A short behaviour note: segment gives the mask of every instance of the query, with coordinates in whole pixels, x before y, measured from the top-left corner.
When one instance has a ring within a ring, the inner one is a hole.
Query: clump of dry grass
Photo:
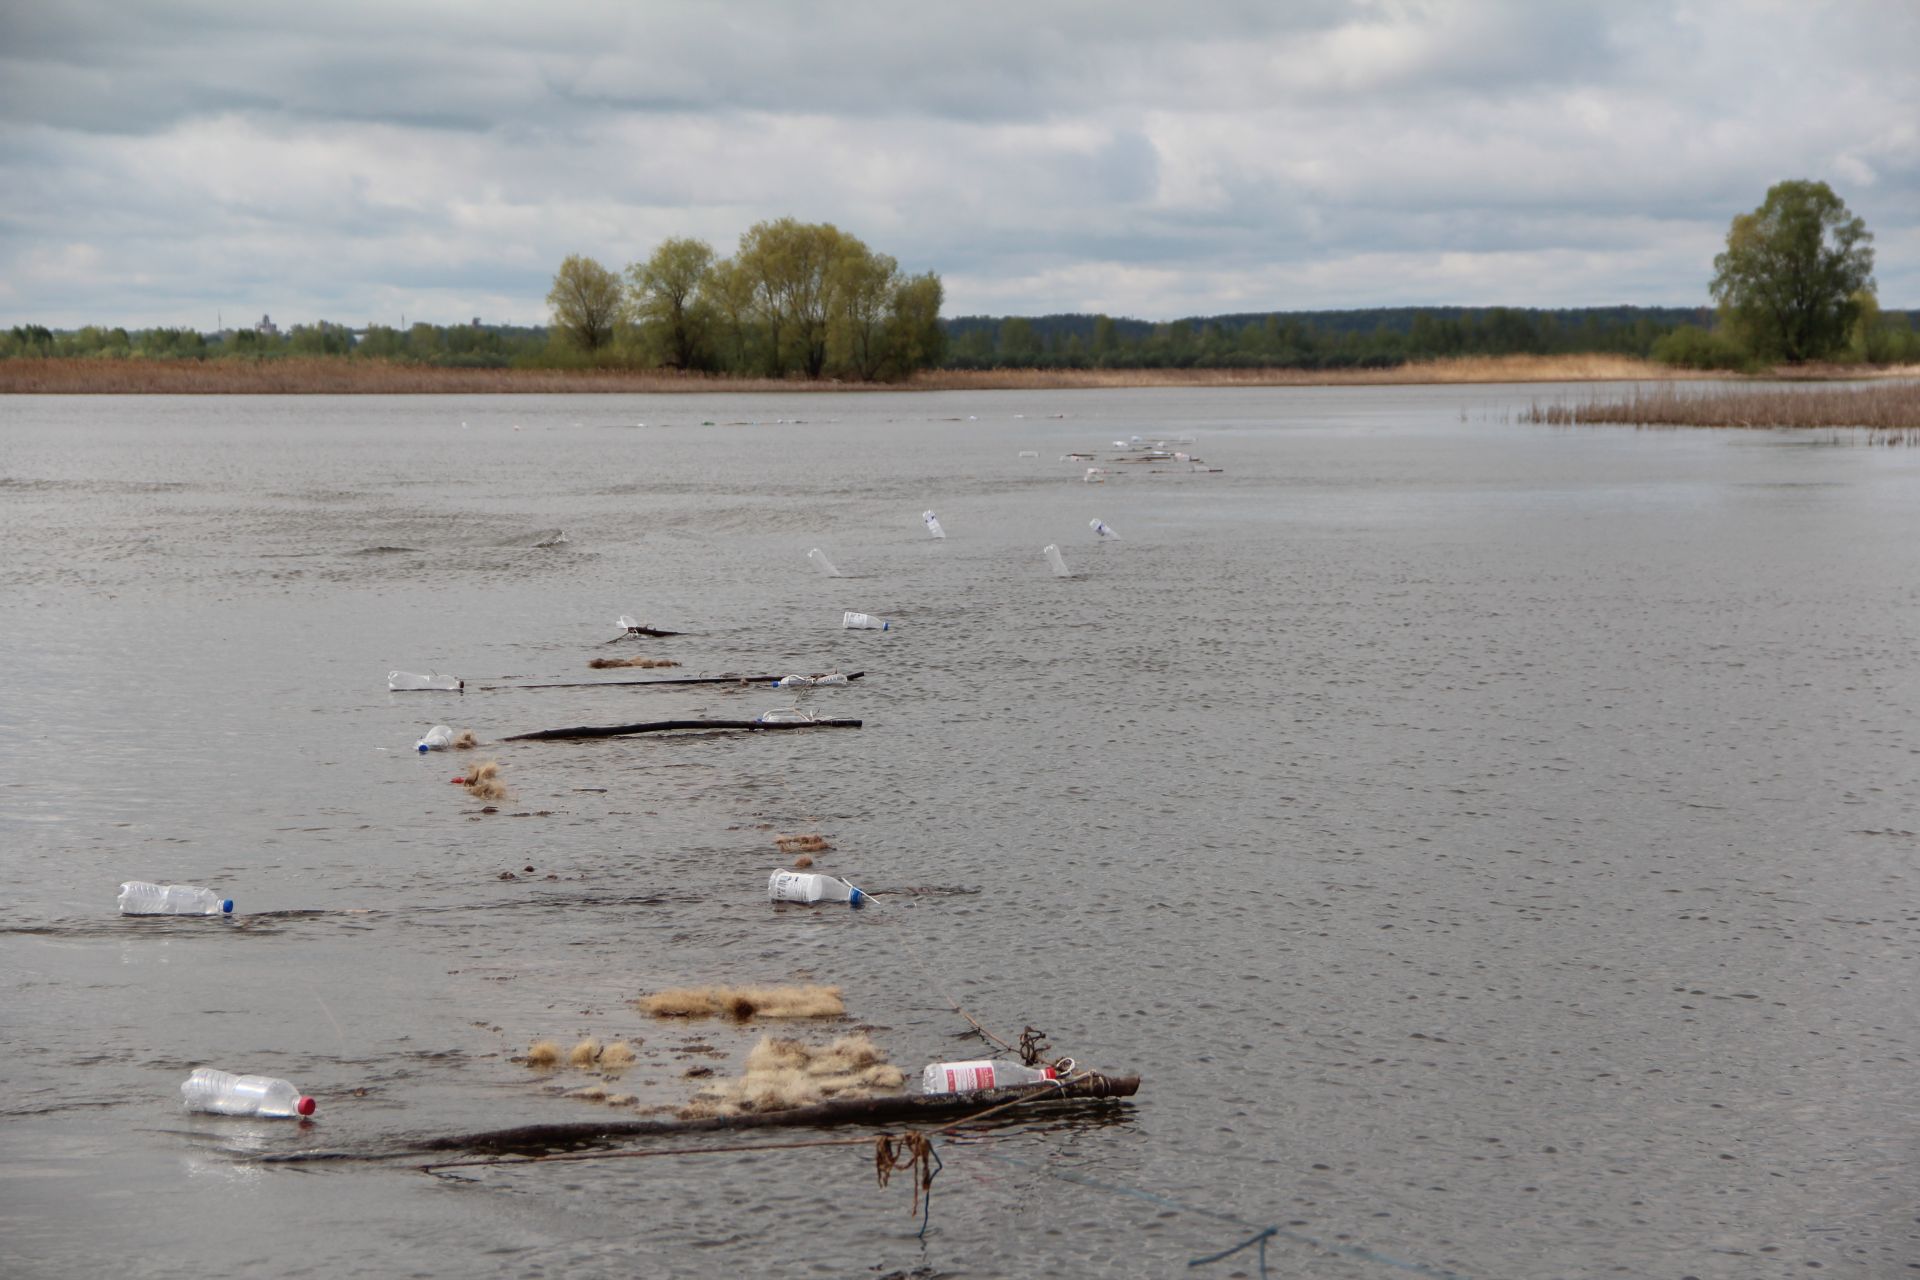
[[[460,750],[475,749],[478,745],[477,736],[470,730],[462,730],[456,736],[450,745],[451,749]]]
[[[492,801],[504,799],[508,790],[498,777],[500,767],[497,761],[487,761],[473,767],[466,775],[465,788],[470,796],[483,801]]]
[[[829,851],[834,847],[821,836],[812,834],[776,836],[776,845],[783,853],[811,853]]]
[[[595,669],[632,668],[641,668],[645,669],[677,667],[681,665],[678,661],[667,659],[658,659],[635,656],[627,658],[596,658],[589,661],[589,667]]]
[[[794,859],[793,866],[799,870],[805,870],[814,866],[814,859],[808,854],[802,853]]]
[[[550,1040],[539,1040],[530,1045],[525,1059],[526,1065],[534,1069],[547,1070],[557,1068],[560,1063],[561,1051],[558,1044]]]
[[[568,1054],[569,1064],[577,1069],[584,1069],[592,1066],[600,1055],[601,1047],[596,1039],[589,1037],[578,1042]]]
[[[1920,431],[1920,381],[1901,380],[1861,387],[1793,386],[1747,386],[1683,391],[1675,387],[1639,388],[1621,396],[1544,404],[1536,403],[1520,416],[1524,422],[1553,425],[1605,424],[1731,428],[1857,428],[1904,433]]]
[[[701,987],[667,990],[641,998],[636,1002],[641,1011],[655,1017],[694,1017],[727,1016],[742,1021],[754,1018],[821,1018],[845,1016],[845,1005],[840,987],[813,985],[743,987],[712,985]]]
[[[754,1112],[785,1110],[839,1098],[865,1097],[900,1091],[905,1081],[904,1073],[888,1062],[886,1054],[863,1033],[842,1037],[821,1048],[795,1039],[765,1037],[749,1052],[742,1077],[706,1085],[679,1115],[686,1119]]]
[[[630,1067],[635,1062],[635,1055],[632,1048],[623,1040],[608,1045],[599,1052],[598,1065],[604,1072],[617,1073]]]

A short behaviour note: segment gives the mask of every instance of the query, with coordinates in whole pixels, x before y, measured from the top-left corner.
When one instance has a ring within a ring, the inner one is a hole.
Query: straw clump
[[[748,1055],[743,1076],[705,1086],[679,1115],[685,1119],[793,1109],[837,1098],[858,1098],[898,1092],[905,1083],[904,1073],[887,1061],[886,1053],[863,1033],[839,1038],[823,1047],[788,1038],[763,1037]]]
[[[783,853],[814,853],[832,850],[833,846],[821,836],[813,834],[776,836],[776,845]]]
[[[451,743],[451,749],[460,750],[468,750],[476,748],[479,744],[476,735],[470,730],[461,730]]]
[[[528,1066],[535,1069],[546,1070],[557,1068],[561,1059],[561,1051],[558,1044],[550,1040],[540,1040],[530,1044],[525,1061]]]
[[[483,801],[492,801],[504,799],[508,791],[498,776],[500,767],[497,761],[487,761],[473,767],[466,775],[465,788],[470,796]]]
[[[743,1022],[755,1017],[795,1019],[845,1017],[845,1004],[840,987],[813,985],[775,986],[711,986],[666,990],[642,998],[636,1003],[643,1012],[655,1017],[698,1017],[727,1016]]]
[[[595,669],[634,668],[652,669],[657,668],[673,668],[681,665],[678,661],[635,656],[626,658],[596,658],[589,661],[589,667]]]

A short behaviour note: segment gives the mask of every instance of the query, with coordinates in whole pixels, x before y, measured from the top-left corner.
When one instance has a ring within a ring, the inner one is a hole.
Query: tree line
[[[784,218],[756,224],[741,236],[735,257],[722,259],[702,240],[673,237],[619,275],[591,258],[573,254],[562,263],[548,296],[556,337],[579,362],[756,376],[896,380],[941,363],[946,343],[939,317],[944,292],[937,274],[903,274],[895,260],[833,226]]]

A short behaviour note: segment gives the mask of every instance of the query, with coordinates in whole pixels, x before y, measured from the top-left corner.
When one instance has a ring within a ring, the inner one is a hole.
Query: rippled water
[[[1555,388],[736,397],[8,399],[0,404],[0,843],[0,1027],[0,1272],[10,1275],[1258,1275],[1255,1250],[1188,1270],[1269,1225],[1273,1274],[1317,1277],[1908,1274],[1920,1251],[1915,1215],[1916,639],[1920,621],[1920,455],[1832,436],[1523,428],[1510,410]],[[512,1061],[536,1037],[638,1040],[642,1059],[617,1087],[652,1103],[686,1099],[693,1065],[734,1071],[757,1031],[648,1022],[629,1002],[668,984],[829,981],[901,1065],[980,1054],[939,987],[1006,1036],[1032,1023],[1082,1063],[1145,1077],[1134,1104],[1012,1122],[944,1149],[925,1241],[901,1179],[882,1192],[857,1147],[483,1169],[456,1183],[393,1166],[251,1164],[250,1153],[371,1149],[407,1138],[609,1114]],[[864,669],[863,682],[803,695],[809,708],[865,718],[858,731],[498,746],[512,797],[490,816],[446,782],[463,761],[408,750],[436,720],[480,733],[766,710],[793,695],[719,688],[386,693],[389,668],[456,671],[472,684],[589,679],[588,657],[633,650],[703,671]],[[287,1076],[321,1100],[313,1127],[183,1116],[176,1086],[198,1064]],[[769,907],[774,833],[812,830],[834,841],[821,866],[876,891],[939,886],[865,912]],[[212,884],[239,901],[233,922],[119,919],[112,898],[127,877]],[[1130,434],[1187,436],[1216,473],[1105,461]],[[621,612],[688,635],[609,649]],[[846,608],[896,619],[887,634],[840,630]],[[821,578],[805,558],[818,545],[848,577]],[[1060,454],[1099,451],[1106,484]]]

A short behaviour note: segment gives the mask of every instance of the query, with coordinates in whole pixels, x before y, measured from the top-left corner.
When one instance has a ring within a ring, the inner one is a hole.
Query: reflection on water
[[[1920,1254],[1907,1169],[1915,927],[1913,584],[1920,579],[1920,465],[1909,450],[1817,448],[1788,435],[1520,428],[1507,418],[1554,390],[1528,387],[665,399],[11,399],[0,435],[0,579],[8,694],[0,714],[3,1077],[0,1256],[23,1274],[545,1274],[1172,1274],[1273,1224],[1268,1261],[1286,1275],[1742,1275],[1819,1266],[1890,1275]],[[515,1168],[451,1186],[393,1167],[253,1166],[251,1153],[382,1148],[427,1136],[624,1114],[571,1097],[598,1077],[518,1063],[532,1040],[628,1039],[640,1058],[615,1090],[664,1107],[737,1066],[765,1027],[647,1020],[632,1001],[662,987],[715,981],[838,984],[857,1024],[905,1067],[987,1053],[952,1004],[1011,1040],[1029,1023],[1083,1063],[1145,1079],[1130,1106],[1002,1122],[945,1148],[928,1237],[855,1148]],[[865,720],[859,732],[501,743],[528,729],[666,718],[748,719],[797,695],[750,686],[578,687],[621,611],[686,634],[630,644],[689,673],[865,670],[808,704]],[[200,1064],[282,1075],[321,1100],[316,1125],[202,1126],[178,1113],[178,1082]],[[877,911],[773,909],[764,897],[779,834],[822,835],[816,867],[882,894]],[[204,883],[237,900],[232,921],[118,918],[112,895],[125,878]],[[434,722],[477,733],[510,793],[490,811],[448,782],[466,763],[409,749]],[[388,694],[391,669],[564,686],[462,697]],[[1186,439],[1217,475],[1111,457],[1132,436]],[[842,629],[848,609],[895,620],[887,633]],[[808,560],[818,546],[860,576],[828,577]]]

